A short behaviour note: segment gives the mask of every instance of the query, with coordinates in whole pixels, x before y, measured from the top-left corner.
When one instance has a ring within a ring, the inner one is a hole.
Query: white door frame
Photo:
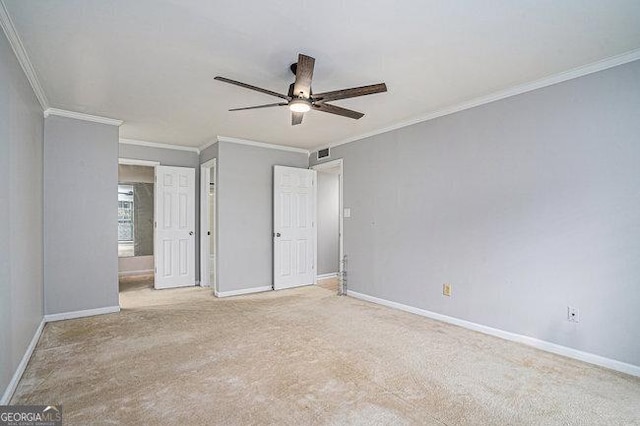
[[[135,165],[142,166],[155,167],[161,164],[157,161],[145,160],[133,159],[125,158],[118,158],[118,163],[122,165]]]
[[[160,165],[160,162],[156,161],[125,158],[119,157],[118,162],[119,165],[130,165],[152,167],[154,170],[154,175],[155,177],[156,166]],[[153,211],[154,222],[155,224],[155,218],[157,214],[155,210],[156,209],[155,200],[154,202],[154,213]],[[155,243],[153,249],[154,251],[153,256],[155,256]],[[155,260],[154,258],[153,268],[155,268]],[[117,181],[119,185],[119,175]],[[155,226],[154,228],[154,236],[155,234]],[[120,277],[120,271],[119,274]]]
[[[337,167],[339,168],[339,266],[338,273],[342,275],[343,269],[343,262],[342,262],[344,254],[343,239],[343,221],[344,217],[343,200],[343,159],[338,159],[310,166],[310,169],[320,171]],[[316,237],[316,266],[317,264],[317,254],[318,252],[317,241]],[[317,268],[316,270],[316,284],[317,282]],[[319,199],[317,203],[317,209],[319,206]]]
[[[210,273],[209,269],[210,255],[210,241],[209,236],[206,231],[209,227],[209,208],[208,197],[211,173],[211,169],[213,169],[215,183],[217,186],[217,158],[213,159],[201,164],[201,181],[200,185],[201,191],[200,208],[201,206],[200,219],[200,286],[207,287],[213,287],[214,292],[217,292],[217,210],[213,212],[214,229],[216,234],[216,238],[214,241],[214,251],[216,254],[214,261],[214,268],[216,272],[214,276],[213,282],[210,282]],[[216,209],[218,204],[216,199],[214,202]],[[217,187],[214,194],[217,199]]]

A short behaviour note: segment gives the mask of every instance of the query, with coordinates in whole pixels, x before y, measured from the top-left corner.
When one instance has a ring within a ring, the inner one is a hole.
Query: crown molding
[[[118,164],[121,165],[146,166],[149,167],[154,167],[161,164],[158,161],[144,160],[125,158],[119,158],[118,160]]]
[[[326,148],[331,148],[388,132],[472,108],[560,83],[635,61],[640,59],[640,48],[631,51],[549,76],[527,83],[496,92],[455,105],[441,109],[419,117],[352,137],[313,148],[311,152]]]
[[[4,1],[0,0],[0,24],[14,52],[16,57],[22,68],[43,110],[49,109],[49,104],[46,95],[40,83],[35,70],[30,60],[7,9]]]
[[[154,142],[139,140],[120,138],[119,143],[123,144],[141,146],[165,149],[178,150],[192,152],[199,154],[200,150],[198,148],[185,146]]]
[[[116,126],[118,127],[122,125],[124,121],[115,119],[71,111],[54,108],[47,108],[44,112],[45,119],[51,115],[81,120]]]
[[[306,149],[274,144],[272,144],[254,141],[236,138],[223,136],[217,136],[217,142],[226,142],[238,144],[254,146],[263,148],[280,150],[293,152],[302,153],[309,155],[310,151]]]

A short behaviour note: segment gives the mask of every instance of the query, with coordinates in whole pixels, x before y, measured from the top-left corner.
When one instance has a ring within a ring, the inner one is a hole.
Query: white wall
[[[118,306],[117,220],[118,144],[119,127],[50,115],[45,121],[44,178],[44,236],[45,314],[53,314]]]
[[[43,145],[43,112],[4,34],[0,30],[0,182],[0,281],[0,395],[4,395],[6,389],[43,317],[43,185],[42,181]]]
[[[335,273],[339,271],[339,169],[331,169],[329,170],[318,170],[317,175],[317,234],[318,266],[317,273],[320,275],[324,274]]]
[[[344,219],[344,246],[348,258],[349,287],[354,291],[640,366],[640,290],[640,61],[611,69],[331,149],[333,158],[344,158],[344,207],[351,208],[351,218]],[[567,322],[567,304],[580,308],[580,324]],[[453,297],[442,296],[442,286],[446,282],[453,284]]]

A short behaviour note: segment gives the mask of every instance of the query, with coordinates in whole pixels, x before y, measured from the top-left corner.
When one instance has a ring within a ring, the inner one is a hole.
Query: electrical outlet
[[[567,309],[567,317],[568,321],[578,323],[580,320],[580,313],[578,308],[570,306],[568,306]]]
[[[451,296],[452,291],[452,287],[450,283],[444,283],[443,286],[443,295],[446,296]]]

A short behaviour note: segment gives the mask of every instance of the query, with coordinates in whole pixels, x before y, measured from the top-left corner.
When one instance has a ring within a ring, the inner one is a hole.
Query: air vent
[[[317,154],[317,158],[318,160],[331,157],[330,156],[330,148],[326,148],[324,149],[318,150]]]

